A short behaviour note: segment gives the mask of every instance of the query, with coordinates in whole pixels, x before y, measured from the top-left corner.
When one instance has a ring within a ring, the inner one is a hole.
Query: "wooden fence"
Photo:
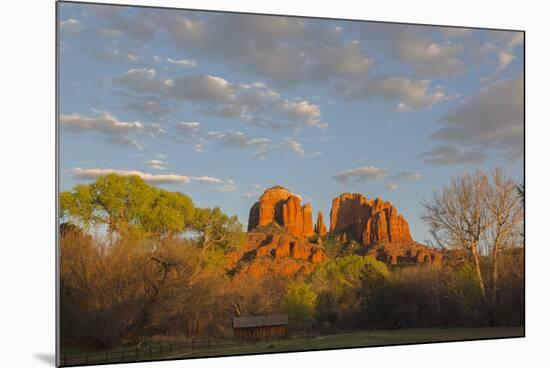
[[[296,338],[312,338],[320,336],[318,334],[313,334],[294,336],[284,339],[268,339],[256,341],[216,340],[202,340],[172,343],[165,343],[149,344],[144,347],[129,348],[110,351],[73,355],[62,354],[60,364],[62,366],[76,366],[100,364],[120,362],[130,362],[160,359],[174,357],[179,354],[190,353],[198,350],[203,351],[217,348],[235,346],[246,346],[255,345],[271,341],[290,340]]]

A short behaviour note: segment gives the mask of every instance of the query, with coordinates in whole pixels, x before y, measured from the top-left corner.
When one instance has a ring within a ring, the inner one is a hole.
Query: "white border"
[[[151,0],[147,1],[127,0],[134,4],[329,17],[520,29],[526,29],[527,61],[526,65],[527,111],[527,339],[454,343],[285,354],[119,365],[123,367],[157,366],[168,367],[285,367],[300,366],[331,367],[336,365],[357,366],[455,367],[474,366],[510,367],[543,365],[549,360],[546,353],[550,334],[548,285],[549,239],[548,230],[548,142],[549,136],[547,103],[549,83],[548,13],[543,6],[525,2],[464,0],[449,2],[438,0],[389,0],[373,2],[345,0],[327,2],[298,0],[257,1],[249,0]],[[52,0],[13,0],[2,4],[1,17],[2,52],[0,57],[2,69],[0,141],[1,173],[0,185],[1,273],[1,331],[3,351],[0,355],[0,366],[19,367],[52,366],[54,349],[54,147],[54,4]]]

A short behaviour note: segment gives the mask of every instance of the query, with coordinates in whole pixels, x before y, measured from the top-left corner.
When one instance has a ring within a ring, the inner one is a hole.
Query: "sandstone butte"
[[[269,274],[292,275],[310,273],[315,265],[327,259],[321,240],[316,244],[308,240],[315,234],[321,236],[332,234],[343,245],[355,240],[360,244],[363,254],[371,255],[388,264],[393,265],[424,263],[440,264],[449,260],[447,254],[414,241],[410,234],[408,223],[392,204],[379,198],[369,199],[360,194],[345,193],[333,199],[330,217],[330,227],[328,231],[324,223],[322,211],[318,211],[315,227],[313,225],[311,204],[302,205],[300,197],[281,186],[274,186],[266,190],[250,210],[248,226],[248,240],[246,249],[243,254],[235,257],[234,271],[242,271],[258,276]],[[272,232],[265,227],[271,224],[276,224]]]
[[[314,235],[312,216],[312,207],[309,203],[302,206],[300,197],[292,193],[282,186],[275,186],[268,189],[260,196],[259,201],[254,204],[250,211],[248,227],[249,232],[259,226],[264,226],[274,222],[283,227],[286,232],[297,237],[309,237]]]
[[[354,240],[360,243],[366,250],[366,254],[374,256],[379,260],[391,265],[404,264],[426,263],[441,264],[449,261],[449,255],[435,249],[416,242],[411,237],[408,223],[392,204],[379,198],[373,200],[356,193],[345,193],[333,199],[331,208],[330,227],[329,232],[338,235],[343,243]]]
[[[331,211],[330,224],[330,232],[337,233],[345,232],[348,237],[359,242],[363,245],[368,246],[381,243],[407,243],[413,241],[409,231],[409,226],[405,219],[399,214],[394,206],[390,203],[377,198],[375,200],[369,199],[359,194],[344,193],[338,197],[333,199]]]

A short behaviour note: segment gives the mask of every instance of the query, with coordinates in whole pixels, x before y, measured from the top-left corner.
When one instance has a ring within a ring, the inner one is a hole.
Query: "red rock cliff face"
[[[263,226],[275,222],[284,228],[286,232],[298,237],[308,237],[314,234],[312,215],[312,208],[310,204],[302,206],[300,198],[281,186],[276,186],[266,190],[257,202],[252,206],[249,216],[248,231],[250,232],[258,226]]]
[[[364,245],[371,245],[379,243],[405,243],[413,241],[406,220],[400,215],[390,202],[382,201],[379,197],[375,200],[369,199],[359,194],[344,193],[333,200],[332,205],[330,223],[330,231],[337,233],[346,233],[348,237],[360,242]]]

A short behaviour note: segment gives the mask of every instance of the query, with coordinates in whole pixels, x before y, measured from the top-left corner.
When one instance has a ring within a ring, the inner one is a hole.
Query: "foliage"
[[[385,278],[388,274],[388,270],[386,265],[369,256],[364,257],[356,255],[337,257],[337,258],[324,262],[316,266],[308,280],[319,297],[320,302],[317,309],[318,318],[322,321],[341,322],[355,318],[354,316],[360,302],[362,289],[365,283],[368,283],[378,277]]]
[[[293,283],[289,285],[283,301],[283,310],[288,314],[290,319],[299,322],[305,322],[312,319],[314,314],[317,297],[317,295],[309,284],[301,282],[302,283]]]
[[[106,226],[110,234],[119,233],[130,230],[136,230],[148,233],[170,234],[182,232],[192,221],[195,209],[192,200],[187,196],[178,192],[171,192],[150,186],[141,178],[137,176],[126,176],[114,174],[99,177],[93,184],[78,184],[70,191],[60,193],[60,207],[62,218],[69,220],[86,228],[93,226]]]

